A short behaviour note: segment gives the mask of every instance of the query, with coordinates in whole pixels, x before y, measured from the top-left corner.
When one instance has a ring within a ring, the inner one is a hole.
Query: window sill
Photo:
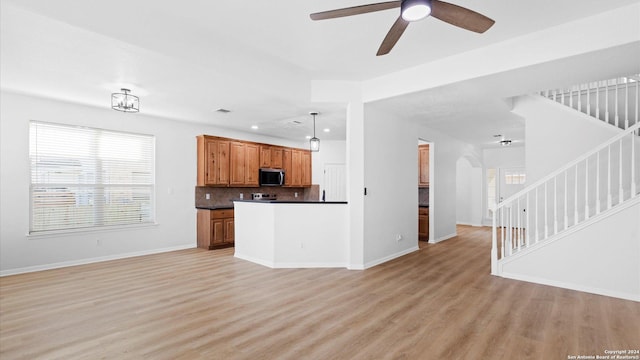
[[[123,231],[157,227],[159,225],[157,222],[129,225],[124,225],[100,227],[95,227],[76,229],[55,230],[47,231],[42,231],[31,233],[27,233],[26,237],[30,239],[34,239],[58,237],[77,234],[100,233]]]

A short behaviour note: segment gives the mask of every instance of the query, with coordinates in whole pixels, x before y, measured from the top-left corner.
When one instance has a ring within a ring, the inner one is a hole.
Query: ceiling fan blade
[[[495,21],[483,15],[469,9],[442,1],[436,0],[432,0],[432,10],[431,15],[440,20],[461,28],[479,33],[483,33],[491,27],[495,22]]]
[[[380,11],[400,7],[402,1],[390,1],[386,2],[357,6],[339,9],[315,13],[311,14],[310,16],[312,20],[322,20],[349,16],[362,14],[372,12]]]
[[[388,54],[397,42],[409,24],[409,22],[405,20],[400,16],[393,25],[387,34],[381,45],[377,52],[376,56],[379,56]]]

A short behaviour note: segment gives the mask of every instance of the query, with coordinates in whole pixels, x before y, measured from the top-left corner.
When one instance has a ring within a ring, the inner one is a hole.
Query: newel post
[[[491,207],[492,217],[492,236],[491,259],[491,275],[498,275],[498,259],[497,236],[497,207],[495,204]]]

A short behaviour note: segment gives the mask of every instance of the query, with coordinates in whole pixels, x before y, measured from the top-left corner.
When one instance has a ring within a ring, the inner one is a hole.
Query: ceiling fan
[[[469,9],[442,1],[436,0],[403,0],[399,1],[390,1],[370,4],[314,13],[310,15],[312,20],[322,20],[350,16],[396,8],[401,7],[400,15],[387,34],[376,54],[378,56],[384,55],[390,52],[408,26],[410,22],[418,21],[430,15],[440,20],[461,28],[479,33],[483,33],[493,25],[495,21],[483,15]]]

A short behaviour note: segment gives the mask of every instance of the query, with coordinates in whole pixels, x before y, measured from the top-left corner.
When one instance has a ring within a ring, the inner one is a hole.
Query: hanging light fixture
[[[320,148],[320,139],[317,138],[315,134],[315,120],[316,116],[320,113],[316,112],[310,112],[309,114],[313,116],[313,137],[309,140],[310,142],[310,151],[314,152],[318,152]]]
[[[112,93],[111,99],[112,103],[112,109],[119,111],[126,112],[139,112],[139,97],[129,94],[130,90],[129,89],[121,88],[122,93]]]

